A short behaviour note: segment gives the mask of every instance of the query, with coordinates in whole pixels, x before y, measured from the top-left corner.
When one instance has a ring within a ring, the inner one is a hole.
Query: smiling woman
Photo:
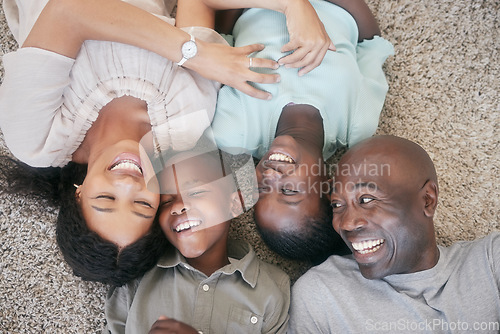
[[[147,117],[147,113],[133,107],[144,104],[131,97],[116,98],[103,108],[85,140],[74,155],[80,164],[72,162],[60,170],[62,175],[61,184],[53,191],[57,192],[57,201],[60,206],[57,230],[57,239],[63,255],[72,268],[75,274],[87,280],[94,280],[119,286],[144,272],[153,266],[168,244],[158,226],[153,224],[160,198],[150,180],[148,190],[144,179],[153,174],[151,164],[148,159],[141,159],[141,148],[138,142],[148,127],[141,125],[140,119]],[[18,185],[13,191],[18,190],[20,183],[38,177],[42,171],[25,166],[25,170],[35,171],[36,176],[26,177],[20,174],[10,180]],[[122,117],[117,117],[118,111]]]
[[[142,237],[150,230],[159,202],[159,195],[153,192],[155,188],[146,188],[145,178],[149,179],[152,173],[152,167],[149,159],[141,159],[141,147],[138,143],[151,128],[145,102],[129,96],[124,96],[113,100],[103,108],[83,142],[73,155],[73,159],[88,163],[87,174],[83,182],[76,190],[77,201],[81,207],[82,213],[89,228],[105,239],[113,242],[120,247],[128,245]]]
[[[64,257],[75,273],[82,278],[118,286],[140,275],[153,266],[168,244],[157,224],[153,223],[159,203],[159,194],[145,185],[152,168],[148,159],[142,159],[140,141],[149,133],[150,144],[156,151],[188,148],[196,142],[211,121],[219,84],[175,64],[181,57],[181,44],[195,35],[199,47],[205,39],[207,48],[226,43],[222,37],[209,28],[187,29],[189,33],[173,26],[162,2],[153,0],[135,1],[134,5],[157,9],[151,13],[117,0],[99,1],[99,15],[95,15],[96,2],[66,1],[23,1],[6,1],[6,11],[10,27],[22,48],[4,56],[5,76],[0,91],[0,111],[0,123],[7,145],[16,158],[30,166],[16,162],[18,178],[11,178],[20,188],[24,184],[41,195],[47,194],[32,187],[38,184],[43,187],[48,183],[31,181],[48,172],[52,185],[45,189],[60,207],[57,225],[57,240]],[[145,44],[140,32],[147,32],[150,37],[164,41],[167,51],[157,50],[162,43]],[[198,120],[190,123],[188,135],[184,117]],[[115,29],[116,24],[123,27],[119,34]],[[149,45],[152,50],[140,49]],[[200,98],[191,99],[194,93]]]
[[[161,254],[168,248],[168,244],[161,230],[157,224],[152,224],[152,220],[148,223],[137,224],[138,229],[147,226],[147,230],[142,232],[140,237],[128,236],[136,239],[125,246],[117,244],[120,230],[123,234],[130,223],[126,221],[112,223],[111,219],[90,220],[84,219],[83,209],[75,200],[75,191],[74,182],[81,182],[85,176],[86,165],[79,165],[71,162],[61,170],[61,175],[59,188],[60,192],[56,203],[60,206],[57,222],[56,232],[57,242],[66,261],[73,270],[74,274],[85,280],[97,281],[115,286],[120,286],[152,267]],[[106,230],[114,241],[107,240],[103,230]]]
[[[137,229],[147,229],[142,231],[140,237],[135,237],[134,241],[121,246],[116,242],[119,237],[117,232],[127,230],[122,227],[129,228],[126,221],[117,226],[111,227],[109,219],[92,220],[96,225],[94,229],[84,217],[82,208],[75,199],[75,183],[80,183],[85,179],[87,166],[71,162],[63,168],[34,168],[13,159],[3,157],[1,172],[9,182],[9,186],[4,190],[12,193],[23,192],[47,200],[53,205],[59,207],[56,229],[57,242],[63,256],[75,274],[85,280],[97,281],[115,286],[120,286],[153,266],[156,260],[168,247],[168,243],[158,225],[152,223],[153,218],[140,220],[151,222],[138,224]],[[112,242],[98,229],[104,226],[111,234]]]

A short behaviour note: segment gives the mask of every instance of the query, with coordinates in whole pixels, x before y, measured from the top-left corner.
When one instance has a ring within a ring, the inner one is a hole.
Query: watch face
[[[191,40],[186,42],[182,45],[182,49],[181,49],[183,57],[187,59],[189,59],[195,56],[197,52],[197,47],[195,42]]]

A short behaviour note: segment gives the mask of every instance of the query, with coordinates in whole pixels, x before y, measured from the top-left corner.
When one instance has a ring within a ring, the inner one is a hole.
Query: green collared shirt
[[[275,266],[259,260],[251,246],[245,242],[228,241],[228,253],[231,263],[216,271],[209,277],[190,266],[182,255],[174,248],[161,258],[156,267],[145,274],[142,279],[135,280],[122,287],[109,290],[105,306],[107,325],[107,330],[112,333],[147,333],[155,321],[162,315],[187,323],[204,334],[239,333],[286,333],[290,298],[290,283],[288,275]]]

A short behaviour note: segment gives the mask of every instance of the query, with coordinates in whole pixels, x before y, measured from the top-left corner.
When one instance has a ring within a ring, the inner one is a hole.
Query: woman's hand
[[[242,47],[232,47],[220,44],[208,43],[198,40],[196,40],[198,48],[198,54],[194,57],[186,61],[183,66],[197,72],[206,78],[217,81],[223,84],[228,85],[250,96],[262,99],[272,99],[271,94],[253,87],[249,82],[273,84],[280,81],[280,76],[277,74],[264,74],[255,72],[250,69],[250,60],[253,68],[265,68],[276,69],[280,66],[276,61],[268,59],[246,57],[251,53],[262,50],[265,46],[261,44],[255,44]]]
[[[150,334],[197,334],[199,333],[196,329],[182,322],[162,316],[153,324],[149,333]]]
[[[280,59],[278,64],[294,68],[301,68],[298,74],[301,76],[311,71],[321,63],[327,51],[330,50],[335,51],[335,47],[327,33],[315,10],[308,0],[289,0],[284,12],[290,37],[290,42],[283,46],[281,50],[283,52],[293,51],[293,53]]]
[[[207,6],[213,9],[220,10],[242,8],[264,8],[284,13],[286,17],[288,31],[290,36],[290,42],[283,46],[281,50],[283,52],[295,51],[293,53],[280,59],[278,64],[296,68],[301,68],[298,75],[303,75],[309,72],[321,63],[327,51],[331,50],[335,51],[335,47],[328,35],[314,8],[308,0],[200,0]],[[335,2],[340,0],[330,0],[328,1]]]

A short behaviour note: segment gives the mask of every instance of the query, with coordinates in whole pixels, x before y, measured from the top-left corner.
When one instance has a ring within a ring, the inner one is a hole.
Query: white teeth
[[[199,221],[188,221],[183,223],[182,223],[178,225],[175,229],[176,232],[180,232],[191,228],[194,227],[198,226],[202,223]]]
[[[371,249],[358,251],[358,252],[362,254],[373,253],[377,251],[381,246],[379,245]]]
[[[116,170],[130,170],[138,172],[141,174],[142,174],[142,170],[141,169],[135,162],[131,162],[127,160],[125,160],[120,162],[115,165],[110,169],[111,171]]]
[[[290,163],[294,163],[293,159],[290,157],[284,154],[280,153],[274,153],[269,156],[268,160],[273,161],[278,161]]]
[[[376,240],[367,240],[360,242],[354,242],[352,243],[352,247],[358,252],[362,254],[372,253],[378,250],[385,241],[384,239],[380,239]]]

